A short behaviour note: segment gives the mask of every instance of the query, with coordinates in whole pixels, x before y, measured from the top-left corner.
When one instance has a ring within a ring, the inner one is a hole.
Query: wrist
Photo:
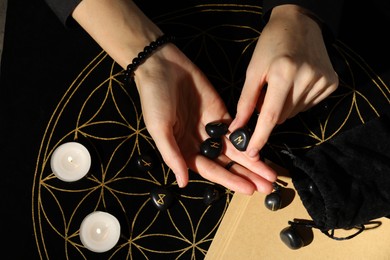
[[[138,53],[136,57],[135,56],[129,64],[128,64],[124,73],[124,79],[125,83],[129,83],[134,76],[135,72],[138,68],[140,66],[151,56],[157,51],[165,45],[173,41],[175,39],[171,36],[167,35],[162,35],[157,38],[157,39],[152,41],[143,48],[143,50]]]
[[[141,50],[148,44],[162,34],[161,30],[131,1],[121,0],[112,1],[108,0],[82,0],[72,13],[73,17],[98,44],[124,69]]]
[[[322,23],[313,13],[306,9],[297,5],[287,4],[274,7],[271,13],[270,17],[269,22],[273,22],[277,23],[284,24],[285,28],[291,28],[295,30],[310,32],[317,34],[322,34]]]

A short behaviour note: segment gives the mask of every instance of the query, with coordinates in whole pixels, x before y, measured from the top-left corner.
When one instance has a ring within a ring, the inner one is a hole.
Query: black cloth
[[[45,0],[46,2],[53,11],[57,16],[60,19],[61,23],[68,27],[71,24],[73,24],[71,15],[74,10],[76,7],[81,1],[82,0],[68,0],[64,1],[60,0]]]
[[[135,170],[133,157],[117,179],[111,179],[113,171],[117,173],[129,158],[129,147],[140,144],[135,153],[154,151],[143,124],[135,88],[131,92],[133,104],[120,86],[120,69],[82,29],[67,30],[44,1],[38,0],[8,0],[7,16],[0,79],[0,115],[2,179],[0,186],[1,217],[5,238],[3,242],[4,254],[9,253],[16,259],[110,259],[146,259],[203,259],[231,197],[231,192],[222,189],[223,197],[209,208],[202,203],[203,189],[214,185],[195,174],[191,174],[189,187],[178,192],[178,199],[170,211],[158,214],[148,198],[151,188],[173,183],[174,177],[162,163],[149,175]],[[284,166],[279,159],[280,151],[287,146],[298,156],[348,130],[381,116],[389,107],[390,66],[389,51],[390,42],[383,29],[389,22],[385,9],[373,5],[363,6],[349,0],[342,16],[339,40],[328,49],[341,80],[338,90],[315,109],[300,114],[276,128],[269,139],[267,157]],[[166,32],[177,36],[177,44],[204,72],[226,102],[229,112],[233,115],[245,76],[245,71],[254,47],[252,40],[259,36],[262,10],[256,1],[244,1],[237,5],[220,5],[203,1],[181,1],[177,12],[165,1],[139,1],[139,6]],[[91,185],[89,190],[99,191],[102,174],[93,173],[92,178],[73,184],[60,183],[51,173],[49,164],[50,152],[61,142],[73,139],[75,132],[79,133],[79,140],[92,140],[102,163],[98,170],[106,169],[106,180],[117,180],[106,184],[115,189],[104,189],[101,194],[95,192],[85,197],[79,185]],[[124,235],[136,234],[130,245],[122,238],[118,246],[106,254],[93,254],[81,246],[77,232],[80,219],[96,207],[102,208],[105,202],[107,209],[117,212],[124,227]],[[112,255],[122,244],[125,256]],[[122,189],[128,190],[116,197],[111,195]],[[117,208],[118,202],[123,202],[123,208]],[[117,97],[117,107],[113,101],[112,96]],[[116,145],[127,138],[123,146]],[[128,177],[135,178],[126,183]]]
[[[346,131],[327,142],[312,149],[302,156],[295,157],[290,152],[286,151],[293,159],[293,166],[290,171],[294,185],[305,207],[317,226],[323,230],[340,229],[338,228],[348,229],[367,223],[372,220],[390,215],[390,118],[385,114],[380,117],[371,120],[364,124]]]

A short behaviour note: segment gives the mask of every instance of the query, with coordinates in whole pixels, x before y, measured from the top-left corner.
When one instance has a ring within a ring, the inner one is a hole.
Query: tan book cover
[[[205,258],[207,260],[235,260],[284,259],[297,259],[301,260],[308,259],[330,259],[334,260],[338,259],[347,260],[345,259],[383,260],[390,259],[390,219],[386,218],[378,219],[381,224],[375,228],[367,226],[366,230],[353,238],[348,240],[337,241],[330,238],[317,229],[312,229],[313,237],[311,243],[295,250],[291,249],[284,244],[280,238],[280,231],[289,225],[288,221],[295,219],[304,219],[311,220],[298,195],[295,191],[290,178],[285,173],[280,178],[287,186],[292,196],[287,206],[276,211],[272,211],[266,208],[264,204],[265,195],[257,193],[251,196],[239,194],[234,194],[233,198]],[[357,231],[337,231],[339,235],[349,235]],[[278,169],[279,173],[284,169]]]

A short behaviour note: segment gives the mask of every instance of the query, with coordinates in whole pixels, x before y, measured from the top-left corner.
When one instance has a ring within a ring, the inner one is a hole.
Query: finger
[[[261,108],[264,102],[265,95],[267,87],[266,84],[262,89],[262,90],[257,101],[256,108],[257,115],[258,115],[260,110],[258,109]]]
[[[270,167],[262,161],[260,160],[252,160],[248,158],[245,154],[236,149],[230,141],[226,141],[224,144],[225,150],[224,149],[224,154],[229,158],[230,158],[254,173],[264,179],[271,183],[275,182],[277,178],[277,173]],[[225,139],[228,140],[228,138]]]
[[[326,87],[324,91],[315,97],[314,98],[310,98],[310,101],[305,100],[302,110],[303,111],[305,111],[313,107],[313,106],[317,105],[322,101],[328,97],[337,89],[338,85],[338,81],[334,82],[336,83],[330,85]]]
[[[256,189],[258,192],[267,194],[273,191],[273,184],[269,181],[238,163],[238,162],[230,160],[229,159],[228,157],[224,156],[224,158],[218,160],[219,165],[223,166],[224,168],[235,175],[239,176],[247,180],[253,184],[255,185]],[[227,169],[226,166],[229,164],[233,164]]]
[[[248,145],[246,153],[249,157],[253,159],[257,159],[259,152],[267,141],[272,131],[278,122],[282,113],[286,99],[288,95],[292,85],[292,81],[283,80],[282,77],[273,77],[273,80],[268,82],[268,86],[265,95],[262,107],[260,108],[260,112],[257,121],[255,129],[251,137],[251,139]]]
[[[318,81],[318,76],[314,70],[308,65],[302,65],[297,72],[293,80],[293,84],[291,87],[292,90],[288,93],[286,100],[285,100],[283,109],[278,121],[277,124],[282,124],[286,119],[296,115],[300,111],[304,108],[304,101],[310,96],[318,95],[320,88],[314,88],[315,82]]]
[[[306,88],[311,90],[306,93],[302,95],[296,104],[286,104],[283,114],[282,118],[291,118],[295,116],[299,113],[307,110],[311,108],[319,103],[326,98],[333,92],[337,89],[337,83],[330,84],[325,81],[326,80],[324,77],[312,84],[311,82]]]
[[[199,174],[204,178],[215,183],[217,183],[233,191],[244,194],[251,195],[257,190],[257,186],[248,179],[251,177],[244,177],[238,174],[234,174],[226,169],[217,162],[209,159],[201,155],[196,155],[194,161],[195,165],[194,167]],[[248,175],[250,173],[246,172],[244,174]],[[225,159],[220,160],[227,161],[225,156]],[[243,171],[245,170],[241,165],[242,169]],[[237,169],[238,165],[234,167]]]
[[[188,167],[184,159],[178,146],[175,137],[171,133],[174,131],[164,131],[164,127],[159,127],[158,131],[149,130],[150,133],[157,146],[164,161],[167,165],[174,173],[179,187],[185,187],[188,183]]]
[[[339,84],[339,79],[337,73],[334,71],[327,74],[322,74],[310,82],[308,89],[309,89],[308,94],[301,98],[300,103],[292,113],[292,114],[296,114],[300,112],[305,111],[318,104],[336,90]]]
[[[260,95],[263,84],[259,79],[259,75],[253,75],[247,74],[247,75],[240,97],[237,106],[237,112],[235,118],[229,127],[230,132],[236,129],[245,125],[248,121],[256,108],[257,103]]]

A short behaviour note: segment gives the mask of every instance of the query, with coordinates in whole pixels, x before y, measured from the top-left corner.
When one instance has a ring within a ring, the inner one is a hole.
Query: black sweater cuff
[[[72,17],[72,13],[76,7],[81,1],[82,0],[45,0],[46,2],[49,6],[54,12],[63,24],[67,27],[71,27],[76,24],[75,23]]]

